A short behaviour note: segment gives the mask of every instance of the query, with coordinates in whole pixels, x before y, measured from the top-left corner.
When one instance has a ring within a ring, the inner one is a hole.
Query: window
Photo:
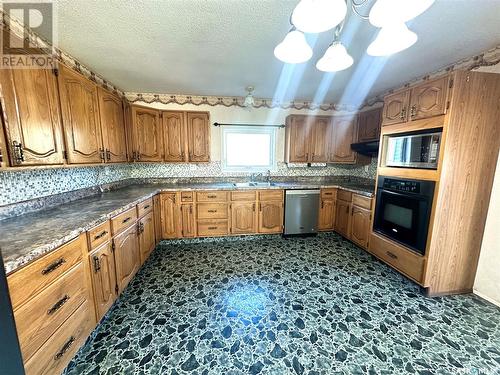
[[[223,169],[235,171],[264,171],[276,168],[275,152],[276,136],[276,129],[268,127],[258,126],[245,127],[239,126],[224,126],[222,129],[222,159]]]

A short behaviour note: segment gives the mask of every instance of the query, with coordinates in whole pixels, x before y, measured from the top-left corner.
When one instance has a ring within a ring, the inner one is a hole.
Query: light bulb
[[[428,9],[433,4],[434,0],[377,0],[375,4],[372,7],[369,14],[369,20],[371,24],[377,27],[383,27],[392,24],[399,23],[404,23],[416,17]]]
[[[339,42],[335,42],[327,49],[323,57],[317,62],[316,66],[318,70],[326,72],[334,72],[343,70],[349,68],[353,63],[353,59],[348,53],[345,47]]]
[[[368,46],[367,51],[368,54],[374,56],[387,56],[399,52],[412,46],[418,40],[417,34],[409,30],[403,22],[398,24],[391,24],[380,29],[380,30],[375,40]]]
[[[308,33],[320,33],[331,29],[338,25],[345,17],[347,12],[347,8],[345,0],[301,0],[294,10],[291,17],[291,21],[294,26],[301,31]]]
[[[303,33],[296,30],[292,30],[287,34],[282,42],[275,47],[274,51],[274,55],[280,60],[286,63],[294,64],[298,63],[302,63],[308,61],[312,57],[313,53],[312,49],[308,44]]]

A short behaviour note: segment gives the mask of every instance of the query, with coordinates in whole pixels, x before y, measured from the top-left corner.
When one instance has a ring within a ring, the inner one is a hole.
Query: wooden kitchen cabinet
[[[210,131],[209,114],[206,112],[187,112],[186,119],[187,126],[188,162],[210,162]]]
[[[105,152],[102,143],[101,127],[99,116],[99,110],[97,88],[96,84],[78,73],[61,65],[61,69],[58,78],[63,127],[66,143],[66,147],[68,162],[72,164],[79,163],[99,163],[104,161]]]
[[[166,162],[181,162],[186,161],[185,148],[186,150],[185,121],[185,112],[173,111],[165,111],[161,113],[162,128],[163,132],[164,156]]]
[[[91,265],[91,274],[94,293],[94,298],[97,317],[97,321],[100,321],[104,315],[109,309],[117,298],[117,292],[115,288],[117,284],[115,270],[115,261],[111,242],[108,242],[89,254]]]
[[[350,217],[351,203],[340,199],[339,198],[336,202],[335,230],[342,235],[347,238],[351,237],[349,231]]]
[[[357,135],[357,116],[348,115],[350,116],[337,116],[333,117],[332,124],[330,130],[330,141],[329,162],[336,163],[356,163],[356,152],[351,149],[351,144],[356,143]]]
[[[118,288],[118,295],[122,292],[139,269],[140,265],[140,257],[138,240],[137,229],[137,225],[132,225],[114,238],[114,253],[116,272],[116,280]]]
[[[410,120],[414,120],[432,117],[434,116],[443,115],[446,113],[448,92],[450,78],[448,75],[440,78],[425,82],[412,88],[410,92]]]
[[[335,226],[336,206],[336,189],[321,189],[320,196],[320,203],[318,223],[318,230],[323,231],[333,230]]]
[[[191,203],[187,204],[181,204],[181,232],[182,236],[187,238],[196,236],[196,225],[194,204]]]
[[[389,95],[385,97],[383,110],[382,117],[382,126],[384,126],[402,123],[407,121],[408,117],[408,112],[410,93],[408,89],[406,89]]]
[[[54,70],[42,69],[0,69],[0,81],[4,106],[3,111],[3,120],[6,137],[6,142],[9,146],[9,153],[5,145],[2,156],[6,158],[9,154],[11,166],[19,166],[63,164],[64,160],[64,152],[59,98],[56,75]]]
[[[179,237],[180,229],[179,231],[178,202],[177,193],[161,193],[160,197],[161,213],[162,239],[170,239]]]
[[[155,241],[154,213],[152,211],[148,213],[138,221],[139,239],[140,262],[141,266],[147,259],[151,253],[154,249],[156,244]]]
[[[231,234],[247,234],[256,233],[257,229],[256,222],[257,224],[256,209],[256,201],[251,201],[247,202],[235,202],[231,204]]]
[[[153,197],[153,210],[154,214],[155,230],[155,242],[156,244],[161,240],[163,239],[162,235],[161,214],[162,211],[161,208],[160,194],[158,194]]]
[[[122,106],[122,100],[115,94],[102,88],[98,88],[99,107],[100,115],[100,120],[102,131],[103,146],[105,151],[105,161],[113,163],[127,161],[127,145],[126,132],[124,120],[124,114]]]
[[[328,139],[328,135],[330,130],[331,122],[331,117],[326,117],[316,116],[313,123],[311,128],[310,143],[310,162],[322,163],[326,163],[328,160],[328,148],[329,144]]]
[[[287,117],[286,132],[286,161],[289,163],[307,163],[309,160],[309,155],[310,137],[309,130],[310,128],[308,116],[300,115],[292,115]]]
[[[163,161],[163,141],[162,128],[160,120],[160,111],[150,108],[142,107],[133,105],[131,110],[132,118],[133,157],[135,161]]]
[[[351,222],[350,239],[361,247],[366,249],[368,246],[368,242],[370,230],[371,214],[370,210],[353,205],[352,207]]]
[[[381,123],[382,108],[377,108],[375,109],[359,113],[358,126],[358,142],[363,142],[375,140],[379,140],[380,135]]]
[[[282,233],[283,229],[283,200],[279,201],[263,201],[259,202],[258,223],[258,233]]]

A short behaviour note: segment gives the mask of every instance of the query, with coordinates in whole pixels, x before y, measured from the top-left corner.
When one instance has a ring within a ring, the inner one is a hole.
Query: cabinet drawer
[[[137,205],[137,209],[138,217],[142,217],[153,210],[153,203],[152,198],[148,198],[150,199],[147,199]]]
[[[210,191],[206,192],[198,192],[196,193],[196,197],[198,202],[226,202],[228,197],[227,196],[227,192],[225,191]]]
[[[283,200],[283,190],[264,190],[258,192],[259,198],[259,200],[264,201],[270,201],[274,200],[276,201]]]
[[[321,189],[321,198],[324,200],[335,200],[337,195],[337,189],[333,188],[331,188],[326,189]]]
[[[198,229],[198,236],[204,237],[215,236],[228,235],[228,220],[208,220],[206,221],[198,221],[197,225]]]
[[[376,256],[382,260],[408,276],[421,284],[423,274],[424,262],[424,258],[413,253],[392,242],[372,233],[370,238],[369,245],[370,251]]]
[[[118,215],[111,219],[112,231],[114,235],[133,225],[137,219],[137,213],[135,207],[134,207]]]
[[[85,235],[81,235],[76,239],[62,246],[29,265],[15,272],[7,277],[13,310],[20,306],[23,302],[27,301],[39,293],[55,280],[82,260],[83,251],[86,251],[86,242]]]
[[[30,301],[14,311],[17,331],[23,356],[25,361],[29,359],[57,329],[87,298],[87,291],[84,285],[83,265],[81,263],[66,274],[62,276],[56,281]]]
[[[254,191],[240,191],[236,192],[231,192],[231,200],[234,201],[255,201],[256,199],[256,192]]]
[[[193,196],[194,196],[193,192],[181,192],[181,202],[193,202]]]
[[[111,228],[110,223],[111,222],[107,221],[98,225],[87,232],[90,249],[88,250],[93,250],[97,248],[101,245],[109,240],[111,236]]]
[[[197,206],[197,219],[228,219],[228,205],[225,203],[199,203]]]
[[[370,210],[371,210],[372,200],[371,198],[356,194],[353,194],[352,197],[352,201],[353,205]]]
[[[25,364],[25,370],[27,375],[60,374],[70,361],[78,349],[82,346],[93,327],[92,319],[90,313],[89,302],[84,302],[63,324]]]
[[[347,202],[351,202],[352,197],[352,193],[348,191],[340,189],[337,192],[337,199],[343,200]]]

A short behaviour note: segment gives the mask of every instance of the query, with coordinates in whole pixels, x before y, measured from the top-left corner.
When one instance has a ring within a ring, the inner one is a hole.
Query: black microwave
[[[441,129],[435,129],[431,131],[403,134],[405,135],[396,134],[384,136],[383,145],[382,162],[383,166],[392,167],[427,169],[437,169],[442,133]]]

